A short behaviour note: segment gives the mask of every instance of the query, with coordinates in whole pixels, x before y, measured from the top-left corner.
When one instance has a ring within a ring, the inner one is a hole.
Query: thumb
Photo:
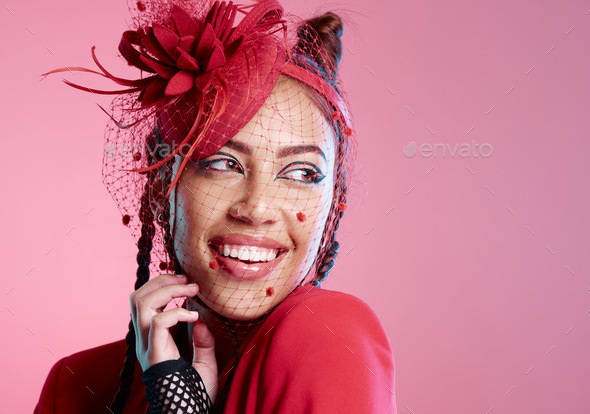
[[[198,321],[193,327],[193,360],[192,365],[198,372],[204,382],[211,401],[214,402],[218,392],[218,371],[215,353],[215,339],[205,323]]]

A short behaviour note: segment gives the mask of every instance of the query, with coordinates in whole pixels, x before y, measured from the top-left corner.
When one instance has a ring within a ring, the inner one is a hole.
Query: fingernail
[[[184,274],[176,274],[177,277],[181,278],[187,276]]]
[[[199,317],[199,313],[196,311],[190,311],[191,314],[196,317]]]
[[[194,286],[197,286],[197,284],[195,283],[190,283],[185,286],[192,286],[190,287]]]

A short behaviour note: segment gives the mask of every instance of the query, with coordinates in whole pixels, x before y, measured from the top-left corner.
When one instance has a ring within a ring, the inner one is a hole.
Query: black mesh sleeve
[[[212,413],[212,403],[201,378],[196,369],[181,357],[176,360],[170,360],[161,362],[152,366],[142,373],[142,379],[146,387],[146,397],[149,404],[147,413],[152,414],[208,413]]]

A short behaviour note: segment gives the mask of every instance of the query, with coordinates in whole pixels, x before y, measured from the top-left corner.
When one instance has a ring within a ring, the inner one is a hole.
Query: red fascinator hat
[[[312,31],[302,31],[301,21],[286,15],[277,0],[260,0],[248,5],[239,5],[232,2],[143,0],[135,2],[131,8],[133,27],[123,33],[118,49],[128,65],[138,69],[141,75],[136,79],[125,79],[115,76],[100,63],[93,47],[91,54],[99,70],[74,67],[56,69],[42,75],[70,71],[89,72],[109,79],[120,87],[111,90],[95,89],[63,80],[70,86],[93,93],[115,95],[110,108],[103,110],[110,118],[105,135],[103,180],[122,213],[122,220],[140,245],[143,234],[141,216],[149,213],[141,195],[152,189],[148,176],[178,155],[183,159],[178,172],[164,193],[166,197],[171,193],[187,163],[192,160],[200,160],[214,154],[251,120],[271,93],[281,75],[294,79],[321,96],[331,116],[330,122],[339,141],[341,156],[352,144],[353,127],[335,66],[328,64],[329,58],[320,46],[321,38]],[[163,226],[159,232],[152,228],[151,261],[147,263],[154,270],[173,270],[166,243]],[[345,207],[344,186],[335,186],[335,196],[323,238],[328,241],[337,226],[337,216]],[[320,247],[319,256],[325,255],[330,247],[325,244]],[[346,180],[346,176],[338,176],[335,180]],[[303,214],[297,217],[304,220]]]

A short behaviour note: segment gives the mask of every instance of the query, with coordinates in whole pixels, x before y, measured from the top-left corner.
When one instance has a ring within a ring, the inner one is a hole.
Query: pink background
[[[355,114],[360,146],[352,199],[339,231],[340,255],[324,287],[349,292],[368,302],[379,315],[390,337],[396,361],[396,391],[399,413],[590,413],[590,255],[589,190],[590,4],[586,1],[405,1],[366,0],[324,4],[346,17],[342,74]],[[93,67],[89,48],[96,44],[98,57],[119,76],[134,75],[115,54],[128,14],[125,1],[6,1],[0,11],[2,75],[2,143],[0,223],[2,238],[2,396],[4,412],[31,412],[50,367],[63,356],[124,337],[129,317],[128,301],[135,275],[135,246],[101,180],[102,138],[106,117],[95,104],[109,102],[65,86],[58,75],[39,82],[41,72],[67,65]],[[439,143],[451,147],[477,144],[488,157],[428,155],[424,145]],[[285,9],[307,17],[321,2],[284,0]],[[67,74],[68,79],[95,86],[112,86],[89,76]],[[419,151],[413,158],[403,155],[411,149],[414,141]]]

